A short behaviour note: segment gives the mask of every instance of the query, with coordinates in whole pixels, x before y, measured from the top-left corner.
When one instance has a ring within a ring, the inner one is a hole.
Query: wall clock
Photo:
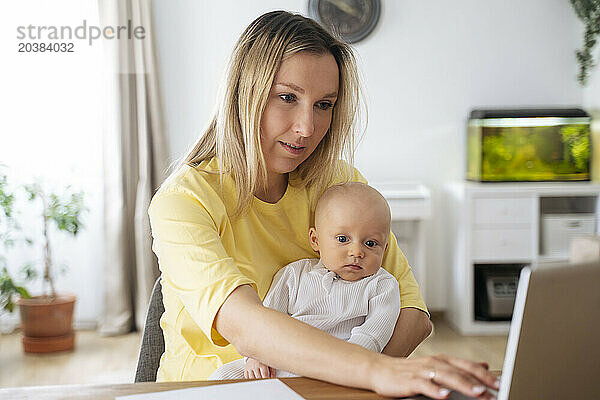
[[[316,20],[323,26],[331,32],[339,35],[342,39],[348,43],[354,43],[360,41],[370,34],[377,24],[380,15],[381,7],[381,0],[309,0],[308,5],[309,13],[310,17]]]

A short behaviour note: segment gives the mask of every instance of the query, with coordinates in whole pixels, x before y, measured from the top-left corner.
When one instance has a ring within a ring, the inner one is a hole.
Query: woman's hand
[[[275,378],[276,373],[275,369],[256,360],[252,358],[247,358],[245,365],[244,376],[245,379],[254,379]]]
[[[483,399],[492,399],[493,397],[487,390],[488,388],[499,389],[499,381],[487,370],[487,364],[475,362],[443,355],[438,355],[430,357],[409,359],[384,356],[381,360],[381,364],[372,370],[372,390],[382,395],[394,397],[402,397],[423,394],[436,399],[442,399],[447,398],[451,390],[456,390],[466,395]]]

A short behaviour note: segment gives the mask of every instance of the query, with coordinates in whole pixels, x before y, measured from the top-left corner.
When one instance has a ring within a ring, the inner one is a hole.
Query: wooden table
[[[91,399],[112,400],[117,396],[181,389],[185,388],[235,382],[240,381],[230,380],[226,381],[205,381],[157,383],[153,382],[145,383],[122,384],[86,385],[73,385],[39,386],[0,389],[0,399],[18,400],[23,399],[47,400],[66,399],[72,400],[77,399]],[[381,399],[386,398],[369,391],[340,386],[308,378],[301,377],[299,378],[284,378],[280,380],[306,399],[358,399],[362,400]]]

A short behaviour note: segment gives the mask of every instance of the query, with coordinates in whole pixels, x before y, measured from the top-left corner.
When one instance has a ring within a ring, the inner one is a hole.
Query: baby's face
[[[316,227],[311,229],[310,234],[311,246],[320,253],[321,260],[326,268],[337,273],[343,280],[355,281],[376,273],[381,265],[389,233],[389,218],[387,212],[371,202],[345,198],[339,198],[330,203],[318,222]]]

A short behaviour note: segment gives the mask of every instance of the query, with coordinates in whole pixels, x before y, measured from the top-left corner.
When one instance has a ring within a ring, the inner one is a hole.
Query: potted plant
[[[74,333],[72,327],[72,318],[76,299],[74,295],[56,293],[54,281],[56,275],[52,255],[50,232],[52,225],[58,230],[76,236],[83,227],[81,216],[86,210],[83,201],[83,192],[76,193],[67,188],[62,196],[55,193],[47,192],[40,183],[24,186],[30,201],[40,202],[42,207],[41,217],[43,232],[43,290],[41,296],[30,296],[28,291],[22,286],[15,284],[4,267],[0,279],[0,295],[6,299],[4,309],[11,311],[13,302],[12,297],[16,297],[15,303],[19,306],[23,336],[22,340],[25,351],[38,353],[71,350],[74,346]],[[26,265],[23,269],[26,280],[31,280],[36,278],[38,274],[32,265]]]

